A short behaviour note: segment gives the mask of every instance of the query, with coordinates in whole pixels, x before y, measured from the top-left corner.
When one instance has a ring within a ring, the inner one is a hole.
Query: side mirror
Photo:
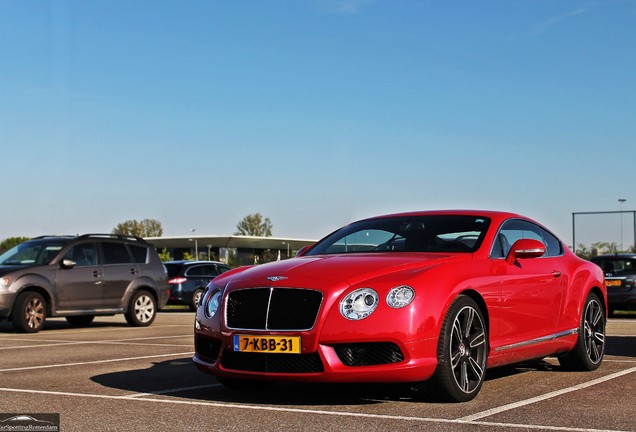
[[[541,257],[546,253],[546,247],[542,242],[532,239],[520,239],[513,244],[506,258],[506,262],[511,265],[515,263],[517,259],[525,259]]]
[[[299,257],[305,254],[313,245],[308,245],[306,246],[302,246],[304,247],[300,248],[296,254],[296,257]]]
[[[71,269],[76,266],[76,262],[73,261],[69,259],[63,259],[60,265],[62,269]]]

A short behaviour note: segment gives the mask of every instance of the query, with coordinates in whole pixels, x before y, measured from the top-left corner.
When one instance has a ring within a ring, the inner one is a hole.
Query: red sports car
[[[465,401],[474,398],[481,388],[487,368],[556,355],[563,368],[588,371],[598,368],[604,355],[607,302],[602,269],[575,256],[559,239],[535,221],[515,214],[489,211],[429,211],[389,215],[362,220],[341,228],[291,259],[228,271],[211,282],[198,309],[195,322],[195,364],[202,370],[214,375],[227,386],[261,386],[280,381],[357,382],[424,382],[440,400]]]

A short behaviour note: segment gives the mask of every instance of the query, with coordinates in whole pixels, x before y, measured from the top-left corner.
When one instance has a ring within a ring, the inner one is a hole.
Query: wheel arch
[[[489,312],[486,303],[484,299],[479,292],[473,289],[466,289],[466,290],[459,292],[453,301],[460,295],[464,295],[470,298],[476,302],[480,309],[486,322],[488,330],[488,336],[490,336],[490,321]]]
[[[43,298],[45,302],[45,306],[46,316],[49,317],[53,316],[54,309],[53,305],[52,296],[48,290],[42,286],[37,284],[23,286],[17,291],[15,296],[16,300],[21,294],[29,292],[39,293]],[[15,306],[16,302],[14,301],[11,308],[11,312],[8,316],[12,316]]]

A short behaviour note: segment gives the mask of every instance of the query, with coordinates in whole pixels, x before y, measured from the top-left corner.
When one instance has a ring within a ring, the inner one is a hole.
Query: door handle
[[[135,269],[133,268],[131,269],[130,270],[130,274],[135,275],[139,272]]]
[[[557,278],[561,276],[562,274],[560,271],[556,271],[556,270],[552,272],[553,277]]]
[[[97,278],[98,277],[100,277],[104,274],[101,272],[96,270],[94,271],[93,272],[93,276]]]

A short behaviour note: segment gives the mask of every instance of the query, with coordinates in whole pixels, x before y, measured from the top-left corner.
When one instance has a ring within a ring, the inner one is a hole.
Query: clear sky
[[[514,211],[540,220],[567,242],[571,241],[571,212],[619,209],[618,198],[625,198],[624,210],[636,209],[636,0],[437,1],[393,0],[173,0],[76,0],[0,0],[0,127],[2,203],[0,237],[107,232],[126,219],[160,219],[166,235],[230,235],[245,215],[258,212],[272,220],[275,237],[317,238],[355,219],[384,213],[445,208],[476,208]],[[620,241],[618,215],[601,224],[605,231],[598,239],[577,233],[577,241]],[[625,215],[625,240],[632,238],[631,217]]]

